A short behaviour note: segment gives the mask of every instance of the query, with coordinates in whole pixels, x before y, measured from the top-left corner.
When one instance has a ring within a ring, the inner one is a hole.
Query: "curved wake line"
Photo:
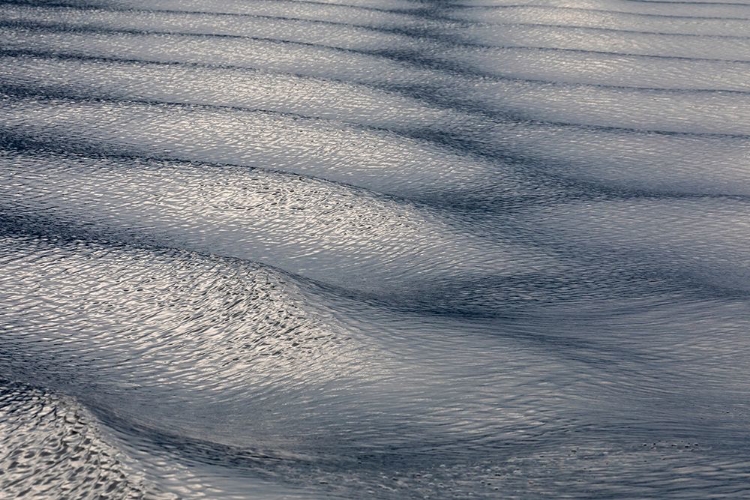
[[[581,25],[561,25],[541,23],[507,22],[483,22],[476,25],[495,26],[503,26],[538,27],[553,28],[563,30],[575,30],[600,32],[623,33],[633,34],[654,35],[668,37],[683,37],[694,38],[744,40],[750,40],[750,36],[707,34],[681,33],[648,31],[610,28]]]
[[[7,151],[14,151],[19,153],[38,152],[51,152],[66,155],[82,155],[92,158],[120,160],[154,161],[180,165],[197,166],[203,165],[214,168],[230,167],[244,169],[249,172],[256,171],[301,178],[368,194],[386,201],[391,201],[412,206],[416,209],[427,208],[443,210],[456,210],[463,206],[457,205],[457,201],[445,196],[436,197],[432,196],[426,197],[406,196],[377,190],[356,184],[307,173],[227,162],[214,162],[203,160],[193,160],[163,155],[151,156],[147,155],[112,151],[102,147],[75,145],[62,141],[55,143],[36,138],[32,135],[24,135],[12,130],[0,128],[0,147]],[[538,177],[541,183],[545,178],[561,188],[577,190],[567,196],[572,200],[580,200],[582,195],[578,190],[588,191],[590,200],[604,199],[613,200],[692,200],[711,199],[750,202],[750,195],[672,191],[661,189],[650,189],[612,185],[587,179],[574,178],[561,173],[538,171],[533,174]],[[502,157],[519,167],[526,165],[535,166],[538,160],[522,155],[506,155]],[[468,215],[488,209],[488,205],[483,203],[473,208],[471,204],[461,209]],[[556,201],[564,202],[567,198],[563,195],[556,195]],[[497,158],[497,154],[487,153],[489,158]],[[526,203],[534,204],[535,199],[529,198]],[[542,197],[537,203],[547,203]],[[419,138],[411,135],[404,135],[408,138]],[[502,211],[508,209],[501,204]]]
[[[34,21],[0,21],[0,27],[15,28],[22,28],[37,31],[49,31],[55,33],[85,33],[176,36],[190,38],[205,38],[232,39],[271,42],[287,45],[308,47],[369,56],[382,57],[399,62],[405,62],[436,69],[445,61],[431,57],[421,58],[421,63],[417,63],[420,59],[419,50],[409,49],[404,52],[378,49],[364,50],[310,42],[277,38],[230,34],[221,34],[201,33],[167,30],[119,28]],[[466,42],[454,42],[450,44],[455,47],[516,50],[523,51],[556,52],[628,57],[635,59],[650,59],[679,60],[703,62],[723,62],[737,64],[750,64],[750,60],[738,59],[695,57],[637,53],[538,46],[489,44]],[[453,69],[446,69],[445,72],[460,71]]]
[[[723,2],[719,1],[715,2],[698,0],[694,1],[686,0],[687,1],[673,0],[624,0],[628,2],[649,4],[684,5],[699,5],[714,6],[716,5],[721,6],[744,7],[750,7],[750,4],[745,3]]]
[[[247,12],[232,12],[193,10],[167,9],[132,7],[112,7],[104,5],[90,5],[80,6],[62,2],[58,3],[47,3],[38,7],[47,8],[64,9],[74,11],[95,11],[119,13],[146,13],[175,14],[197,16],[219,16],[230,17],[306,21],[312,23],[316,23],[363,28],[387,32],[401,29],[396,27],[388,27],[388,22],[365,22],[359,24],[306,17],[292,17],[258,14]],[[387,14],[391,14],[413,20],[423,20],[455,22],[454,19],[437,14],[435,9],[394,10],[357,6],[349,6],[328,3],[308,2],[319,7],[340,8]],[[1,0],[0,5],[14,5],[24,7],[30,5],[36,7],[36,5],[27,3],[22,0],[20,2]],[[295,0],[274,0],[275,3],[309,3]],[[429,31],[419,30],[424,36],[431,37]]]
[[[292,17],[252,14],[224,13],[208,11],[187,11],[163,9],[164,10],[124,9],[110,8],[103,6],[93,6],[89,8],[74,7],[69,5],[62,4],[58,7],[71,11],[88,10],[117,13],[141,13],[148,14],[152,13],[184,15],[251,18],[327,25],[345,27],[370,31],[377,33],[390,34],[402,36],[416,40],[429,39],[441,42],[463,44],[454,37],[439,33],[434,33],[418,27],[390,27],[348,23],[337,21],[312,19],[301,17]],[[519,26],[548,27],[562,29],[588,30],[602,32],[642,34],[656,35],[668,37],[689,37],[725,39],[750,40],[750,36],[664,32],[609,28],[581,25],[537,23],[513,22],[498,22],[462,21],[447,17],[444,21],[457,22],[464,22],[474,25],[499,26]]]
[[[450,136],[443,136],[439,139],[430,139],[428,131],[422,130],[409,131],[368,125],[357,122],[337,120],[318,116],[263,108],[251,108],[235,105],[222,105],[173,101],[164,99],[150,100],[100,95],[93,100],[84,96],[73,94],[68,91],[57,92],[39,88],[0,85],[0,91],[8,96],[16,96],[22,98],[30,96],[51,100],[60,99],[78,103],[94,102],[129,103],[140,105],[155,105],[187,109],[227,110],[242,112],[294,117],[332,124],[343,124],[367,131],[391,133],[397,136],[411,139],[464,153],[467,143],[461,140],[461,146],[454,148],[446,140]],[[750,134],[743,134],[704,132],[674,131],[667,130],[577,123],[547,120],[518,116],[508,112],[491,115],[494,119],[501,119],[503,124],[515,123],[541,127],[564,128],[628,134],[657,135],[683,137],[697,137],[742,140],[750,139]],[[497,160],[497,155],[477,153],[477,157],[486,157]],[[463,111],[461,108],[447,107],[452,110]],[[459,135],[452,140],[460,140]]]
[[[61,220],[41,214],[19,216],[14,209],[0,206],[0,236],[23,240],[37,240],[56,248],[81,245],[126,255],[132,252],[144,253],[179,261],[185,257],[196,258],[239,270],[248,269],[274,273],[298,288],[328,301],[332,299],[341,300],[329,307],[366,307],[375,309],[379,315],[391,313],[403,315],[405,320],[412,321],[430,318],[437,321],[450,320],[470,321],[469,326],[483,336],[511,339],[529,345],[554,348],[556,355],[594,367],[601,363],[600,356],[612,354],[627,355],[627,361],[644,363],[654,360],[654,355],[645,351],[633,349],[626,353],[623,346],[614,346],[600,339],[588,338],[564,338],[552,332],[519,330],[529,313],[523,310],[501,312],[449,310],[432,305],[428,302],[412,302],[336,285],[295,273],[269,263],[170,245],[163,241],[136,240],[127,234],[128,230],[112,226],[92,228],[89,221],[77,226],[68,220]],[[661,290],[655,297],[640,297],[639,307],[656,311],[665,303],[673,299],[669,295],[690,291],[689,295],[680,298],[699,302],[706,299],[721,299],[744,300],[750,298],[750,292],[717,286],[709,282],[701,282],[688,272],[674,277],[674,288]],[[635,280],[653,280],[652,270],[639,270],[623,278]],[[4,266],[19,264],[29,256],[19,255],[1,259]],[[562,309],[544,317],[548,321],[563,318],[569,319],[570,311]],[[632,306],[620,303],[611,313],[615,315],[627,315]],[[574,315],[577,321],[587,317],[586,313]],[[507,331],[486,328],[503,326]]]
[[[431,98],[419,89],[415,90],[387,85],[370,83],[365,81],[339,78],[330,78],[304,73],[295,73],[245,65],[217,64],[183,61],[166,61],[151,59],[139,59],[81,54],[72,52],[66,53],[58,51],[26,49],[0,49],[0,56],[7,57],[27,56],[41,58],[64,60],[105,62],[123,64],[134,64],[160,66],[179,66],[220,70],[245,71],[252,73],[272,74],[322,82],[340,83],[399,94],[436,105],[450,101]],[[493,75],[481,75],[482,79],[490,80],[541,84],[564,88],[594,88],[639,91],[666,94],[707,94],[750,95],[750,91],[725,89],[699,89],[691,88],[683,89],[586,83],[563,82],[554,80],[524,78]],[[449,106],[445,109],[459,109],[489,117],[493,116],[492,112],[483,112],[473,107]]]
[[[421,15],[420,9],[389,9],[367,6],[329,2],[319,2],[312,0],[274,0],[273,3],[294,5],[292,4],[311,5],[326,8],[342,8],[355,10],[398,14],[404,16]],[[78,5],[74,2],[56,1],[45,2],[41,5],[37,5],[33,1],[25,0],[1,0],[0,5],[36,6],[57,8],[61,7],[82,10],[101,10],[106,7],[94,3],[87,5]],[[111,7],[106,10],[119,11],[128,11],[165,12],[164,10],[158,9],[143,9],[123,7]],[[174,12],[187,13],[226,15],[247,15],[242,13],[229,13],[213,11],[187,11],[177,10]]]
[[[624,17],[628,16],[654,18],[678,19],[695,20],[716,20],[739,21],[750,21],[750,17],[710,16],[698,16],[676,15],[645,13],[600,9],[580,7],[554,6],[544,5],[526,5],[518,6],[512,5],[508,6],[504,5],[496,6],[466,6],[467,9],[476,10],[486,10],[491,11],[509,9],[517,9],[521,8],[528,9],[573,11],[590,12],[608,14],[616,14]]]

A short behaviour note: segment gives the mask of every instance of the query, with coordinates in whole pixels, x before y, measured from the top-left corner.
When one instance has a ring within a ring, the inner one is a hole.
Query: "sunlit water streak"
[[[14,1],[0,6],[0,492],[17,498],[743,498],[750,495],[750,408],[750,117],[750,3],[608,0],[486,1],[280,1],[67,0],[50,2]]]

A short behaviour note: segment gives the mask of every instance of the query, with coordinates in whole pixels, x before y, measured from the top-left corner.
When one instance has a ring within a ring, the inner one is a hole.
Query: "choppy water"
[[[748,498],[750,491],[750,3],[611,0],[457,0],[453,2],[401,0],[64,0],[0,3],[0,490],[3,498],[709,498]]]

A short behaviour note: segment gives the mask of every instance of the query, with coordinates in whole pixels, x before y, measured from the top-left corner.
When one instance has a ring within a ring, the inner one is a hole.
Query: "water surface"
[[[290,0],[66,0],[2,2],[0,11],[0,490],[14,498],[378,498],[743,498],[750,495],[750,141],[750,3],[607,0],[312,1]]]

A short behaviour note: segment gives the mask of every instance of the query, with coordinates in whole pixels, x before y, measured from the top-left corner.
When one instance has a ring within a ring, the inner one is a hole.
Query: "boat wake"
[[[747,458],[750,384],[750,249],[750,3],[584,0],[426,2],[421,0],[301,1],[63,0],[2,2],[0,21],[0,491],[17,498],[741,498],[750,494],[750,462]]]

